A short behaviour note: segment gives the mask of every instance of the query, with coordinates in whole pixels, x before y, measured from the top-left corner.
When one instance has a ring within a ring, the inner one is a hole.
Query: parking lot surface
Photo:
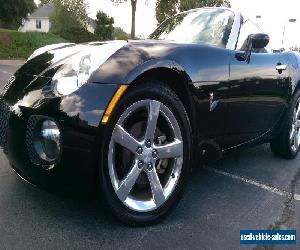
[[[2,90],[3,85],[16,70],[17,69],[24,63],[24,60],[0,60],[0,87]]]
[[[145,248],[174,249],[172,248],[211,249],[263,249],[262,246],[248,245],[239,245],[239,231],[245,229],[283,229],[292,228],[297,229],[297,238],[299,243],[300,234],[300,156],[291,161],[275,158],[272,154],[267,144],[258,147],[230,154],[218,162],[204,166],[194,166],[194,171],[183,199],[173,213],[159,225],[143,228],[131,228],[120,223],[111,215],[103,210],[93,198],[76,197],[70,198],[62,197],[47,192],[26,183],[22,180],[10,169],[8,161],[0,149],[0,249],[63,249],[70,248],[78,249],[101,248],[128,248],[132,249]],[[4,82],[23,62],[0,61],[0,83]],[[275,246],[274,249],[299,249],[300,243],[296,246]]]

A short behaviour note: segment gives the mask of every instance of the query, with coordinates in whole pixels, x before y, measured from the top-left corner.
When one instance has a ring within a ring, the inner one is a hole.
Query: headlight
[[[92,73],[96,71],[107,59],[119,49],[123,47],[126,43],[126,41],[116,41],[95,45],[85,45],[82,51],[74,55],[61,66],[53,77],[52,82],[51,90],[55,96],[63,96],[68,95],[74,92],[87,82]]]
[[[55,94],[59,96],[68,95],[79,89],[82,85],[86,83],[88,79],[95,67],[99,66],[101,65],[92,65],[92,54],[86,54],[82,55],[81,53],[78,55],[74,56],[71,60],[61,67],[58,71],[54,76],[52,80],[52,87]]]

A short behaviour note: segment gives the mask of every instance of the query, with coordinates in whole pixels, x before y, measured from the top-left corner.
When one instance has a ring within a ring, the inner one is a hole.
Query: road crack
[[[295,204],[296,186],[297,184],[300,180],[300,167],[291,182],[289,186],[290,193],[284,203],[284,208],[283,208],[281,216],[272,224],[268,226],[268,230],[285,230],[289,229],[293,227],[295,222]],[[270,250],[274,249],[274,245],[263,245],[259,246],[254,247],[254,250],[262,250],[260,249]]]

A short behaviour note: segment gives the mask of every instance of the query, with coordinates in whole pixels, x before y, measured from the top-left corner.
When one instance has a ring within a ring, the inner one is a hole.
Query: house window
[[[36,27],[37,29],[41,29],[41,20],[36,20]]]

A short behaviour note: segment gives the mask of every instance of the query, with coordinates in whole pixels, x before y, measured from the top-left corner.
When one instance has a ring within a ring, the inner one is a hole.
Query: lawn
[[[24,32],[26,33],[4,29],[0,29],[0,59],[7,59],[28,58],[33,52],[33,51],[40,47],[51,44],[65,42],[67,41],[58,36],[51,33],[31,32]]]

